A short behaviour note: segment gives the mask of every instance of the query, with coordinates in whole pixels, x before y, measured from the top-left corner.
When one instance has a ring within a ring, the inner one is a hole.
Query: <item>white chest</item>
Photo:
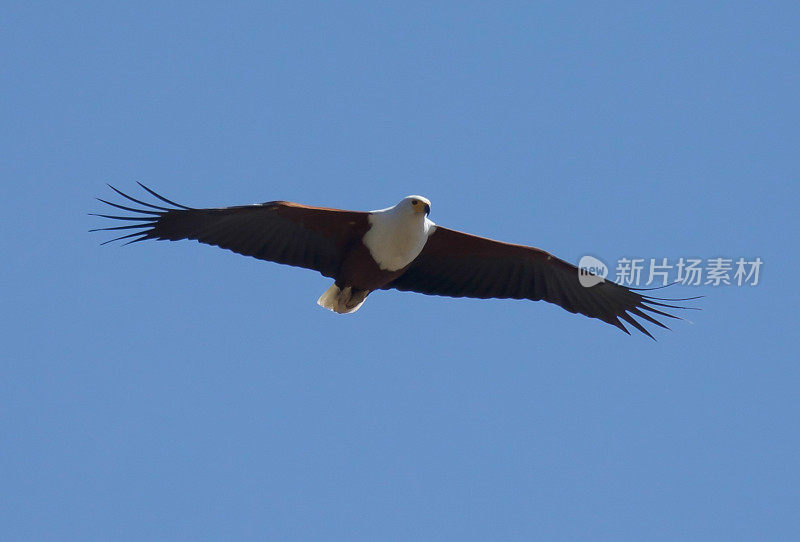
[[[371,227],[365,235],[363,241],[375,261],[381,269],[389,271],[396,271],[408,265],[418,256],[424,247],[429,235],[434,231],[435,224],[423,216],[396,216],[390,213],[378,213],[370,214],[369,219]]]

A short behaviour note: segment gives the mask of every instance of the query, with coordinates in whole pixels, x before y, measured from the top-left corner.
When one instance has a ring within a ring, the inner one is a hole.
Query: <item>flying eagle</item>
[[[91,213],[95,216],[133,222],[127,225],[94,229],[90,231],[138,230],[105,242],[130,239],[126,244],[148,239],[171,240],[191,239],[264,260],[315,270],[335,281],[318,299],[317,304],[338,313],[352,313],[359,309],[371,291],[390,289],[453,297],[530,299],[554,303],[571,312],[602,320],[630,334],[621,320],[652,338],[651,333],[634,316],[668,330],[656,317],[678,318],[665,310],[688,308],[662,302],[689,300],[655,298],[604,279],[589,288],[580,284],[578,268],[538,248],[501,242],[438,226],[428,218],[431,208],[430,200],[416,195],[406,197],[393,207],[367,212],[315,207],[284,201],[221,208],[195,209],[168,200],[142,184],[137,184],[167,207],[138,200],[109,185],[117,194],[143,207],[135,208],[97,198],[109,206],[137,214],[133,217]]]

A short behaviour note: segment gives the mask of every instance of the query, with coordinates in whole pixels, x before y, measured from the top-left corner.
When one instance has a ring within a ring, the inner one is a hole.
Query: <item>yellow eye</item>
[[[412,200],[412,205],[416,205],[420,202],[417,200]]]

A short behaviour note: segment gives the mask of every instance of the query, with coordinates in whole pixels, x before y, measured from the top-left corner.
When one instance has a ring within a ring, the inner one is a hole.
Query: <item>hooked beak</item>
[[[428,216],[430,212],[430,205],[426,203],[424,204],[425,214],[427,216]]]

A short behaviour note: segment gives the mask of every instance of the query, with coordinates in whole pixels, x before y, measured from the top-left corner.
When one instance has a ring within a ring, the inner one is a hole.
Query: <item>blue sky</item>
[[[2,237],[2,357],[0,379],[0,529],[7,540],[793,540],[800,537],[798,298],[796,285],[800,68],[800,11],[794,3],[670,2],[660,6],[626,3],[226,3],[18,3],[4,7],[0,62]],[[257,261],[191,242],[100,247],[97,197],[111,196],[105,182],[137,194],[137,180],[188,206],[222,206],[280,199],[361,210],[385,207],[414,192],[433,200],[432,220],[449,227],[543,248],[573,262],[587,253],[611,262],[623,257],[762,258],[758,286],[670,287],[666,296],[706,295],[697,311],[653,342],[541,302],[457,300],[394,292],[375,293],[355,316],[339,317],[314,305],[330,281],[315,273]]]

